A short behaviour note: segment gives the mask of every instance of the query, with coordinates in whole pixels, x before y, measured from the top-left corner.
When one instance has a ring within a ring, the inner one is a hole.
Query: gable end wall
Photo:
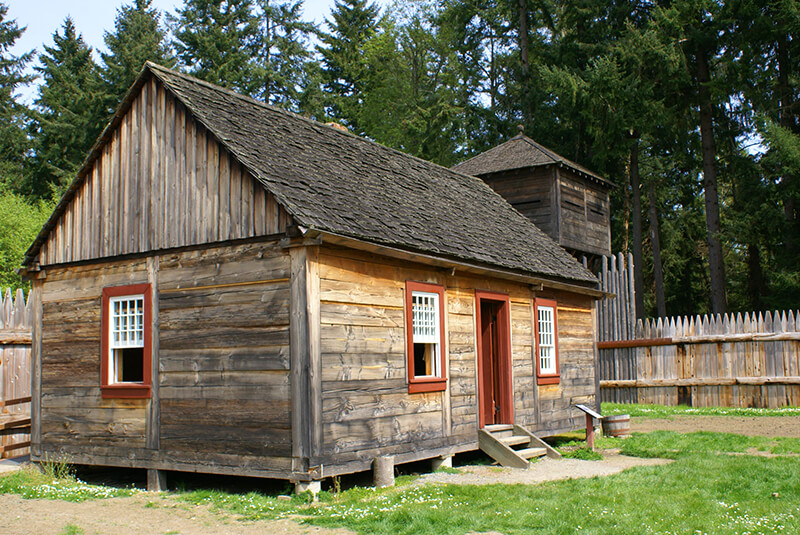
[[[275,200],[217,141],[158,81],[152,79],[143,86],[87,173],[85,180],[42,246],[39,257],[40,265],[58,264],[282,233],[291,224],[290,217]]]

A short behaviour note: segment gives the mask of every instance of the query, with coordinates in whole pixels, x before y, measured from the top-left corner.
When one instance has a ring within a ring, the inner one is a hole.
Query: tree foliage
[[[317,47],[321,62],[323,86],[326,97],[326,108],[330,116],[345,123],[355,133],[364,133],[359,121],[365,97],[370,92],[371,68],[367,60],[367,43],[376,37],[378,30],[378,19],[379,9],[377,5],[368,3],[368,0],[336,0],[331,12],[331,18],[325,21],[330,31],[318,34],[323,45]]]
[[[175,62],[171,53],[166,30],[161,24],[161,16],[159,11],[151,7],[152,0],[134,0],[132,4],[124,5],[118,9],[113,32],[104,32],[104,41],[109,52],[101,53],[103,63],[102,76],[109,101],[109,106],[113,110],[133,83],[146,61],[151,61],[170,68]]]
[[[167,34],[150,0],[133,0],[119,10],[98,69],[72,22],[68,20],[44,49],[37,71],[41,85],[33,117],[14,95],[28,80],[23,73],[32,55],[11,56],[8,50],[22,32],[0,4],[0,186],[30,196],[13,201],[34,203],[69,181],[114,106],[147,59],[170,65],[173,50],[178,69],[273,104],[324,121],[336,120],[356,134],[447,166],[490,148],[515,135],[520,124],[528,136],[619,184],[612,192],[612,248],[633,252],[637,259],[637,288],[643,314],[693,314],[714,311],[798,307],[800,290],[800,0],[470,0],[400,0],[384,11],[368,0],[336,0],[321,29],[303,18],[302,2],[295,0],[185,0],[168,19],[172,35]]]
[[[41,65],[34,68],[41,78],[36,106],[36,118],[34,128],[34,150],[29,177],[30,191],[40,197],[61,193],[71,180],[97,138],[109,117],[100,71],[92,57],[92,52],[76,29],[72,20],[68,16],[60,30],[54,33],[52,46],[44,45],[44,53],[40,57]]]
[[[261,86],[258,96],[261,100],[292,111],[299,111],[305,88],[310,85],[312,53],[309,47],[310,39],[316,32],[316,27],[311,23],[302,20],[302,1],[291,1],[281,2],[274,0],[259,0],[260,16],[259,62]]]
[[[9,192],[0,193],[0,288],[10,288],[15,289],[23,286],[23,281],[15,270],[20,267],[25,253],[39,232],[54,208],[54,204],[43,201],[29,201],[23,196]]]
[[[30,145],[26,132],[30,112],[27,107],[17,100],[17,90],[30,81],[30,77],[23,72],[34,55],[30,52],[17,56],[11,54],[10,49],[24,32],[24,28],[19,28],[15,20],[7,20],[8,7],[0,2],[0,191],[7,187],[22,188],[24,159]]]
[[[254,11],[253,0],[186,0],[175,16],[170,16],[175,39],[174,46],[179,63],[191,74],[210,82],[228,87],[244,94],[254,96],[260,90],[259,69],[254,59],[259,56],[259,21]]]

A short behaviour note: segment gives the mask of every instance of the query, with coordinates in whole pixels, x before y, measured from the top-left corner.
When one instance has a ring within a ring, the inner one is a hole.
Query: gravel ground
[[[530,469],[503,468],[495,466],[466,466],[459,469],[461,473],[455,474],[440,472],[426,474],[420,477],[414,484],[443,483],[471,485],[492,484],[533,484],[547,481],[612,475],[635,466],[648,466],[665,464],[672,461],[661,459],[645,459],[623,456],[615,451],[604,452],[604,458],[600,461],[590,461],[574,459],[566,459],[556,460],[544,458],[532,464]]]

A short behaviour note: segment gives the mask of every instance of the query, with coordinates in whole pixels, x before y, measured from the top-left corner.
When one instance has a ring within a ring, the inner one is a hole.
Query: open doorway
[[[478,386],[479,424],[481,428],[493,424],[514,424],[510,337],[509,300],[507,295],[492,292],[476,291],[477,348],[478,354]]]

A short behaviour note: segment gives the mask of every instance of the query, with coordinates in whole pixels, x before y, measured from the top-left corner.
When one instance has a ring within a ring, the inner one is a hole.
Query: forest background
[[[321,26],[303,19],[302,3],[289,0],[187,0],[172,13],[161,13],[147,0],[133,0],[119,8],[114,25],[103,34],[106,47],[98,62],[69,17],[37,52],[14,55],[10,50],[25,29],[7,16],[8,6],[0,1],[0,287],[24,285],[15,268],[145,62],[151,60],[317,120],[340,122],[353,133],[448,167],[516,136],[520,124],[529,137],[617,183],[612,196],[612,249],[634,254],[640,314],[654,316],[796,308],[800,302],[800,17],[800,0],[443,0],[400,0],[384,11],[365,0],[337,0]],[[30,106],[19,94],[35,77],[39,87]]]

